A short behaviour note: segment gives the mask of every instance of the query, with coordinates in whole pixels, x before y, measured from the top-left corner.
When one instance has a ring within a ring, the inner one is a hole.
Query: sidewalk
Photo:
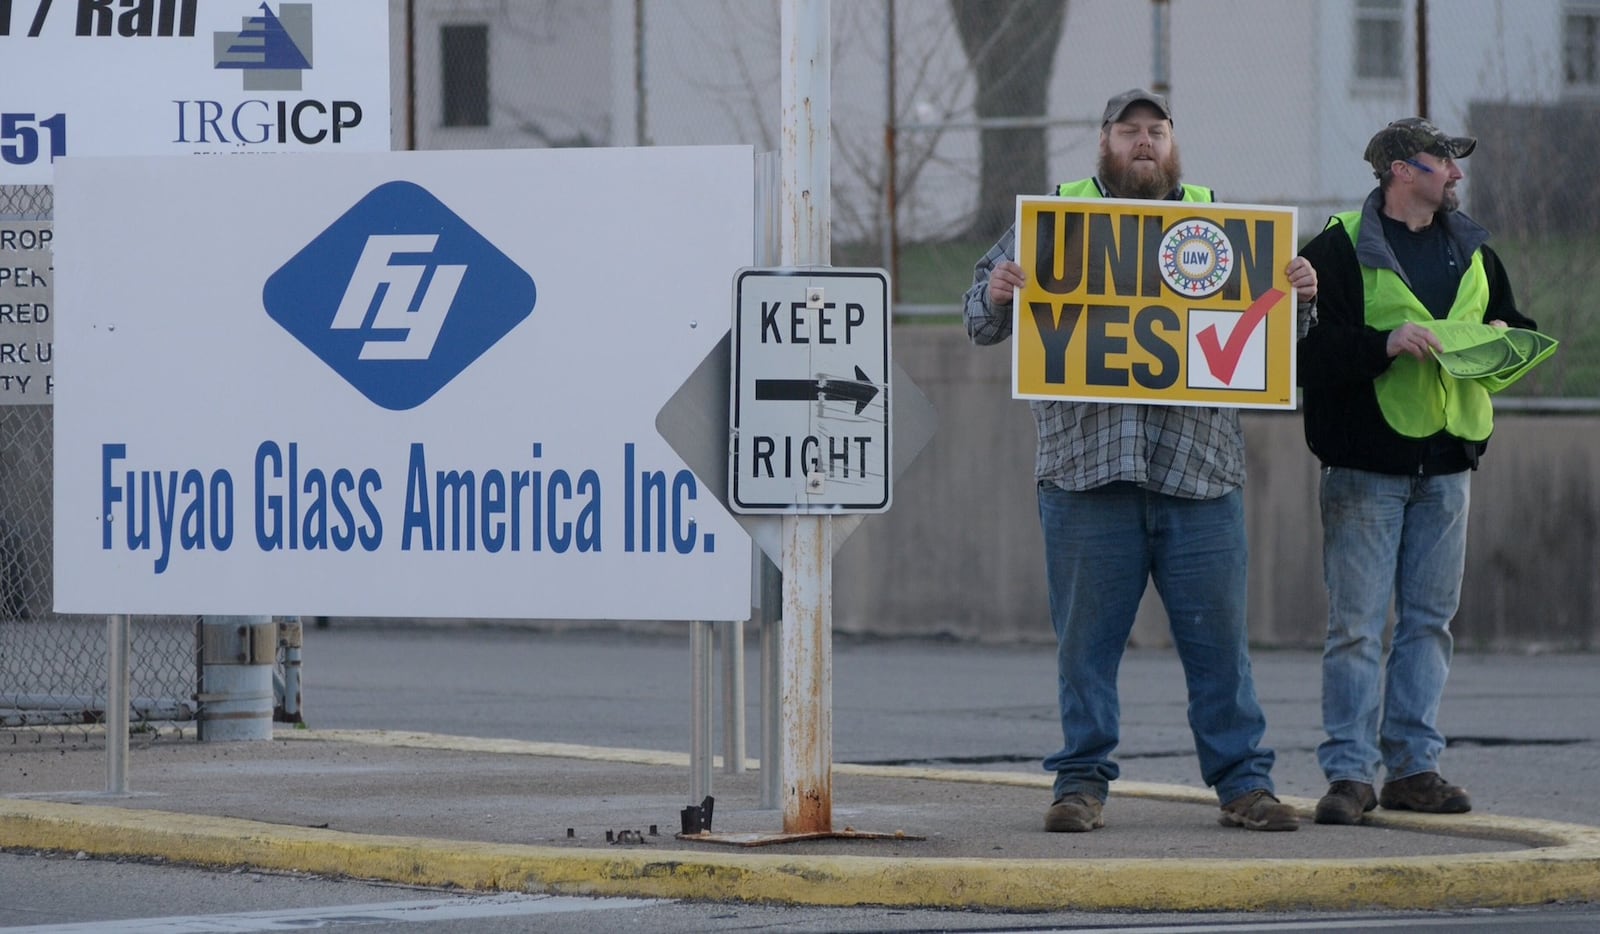
[[[212,865],[241,865],[466,889],[771,902],[833,906],[866,904],[1004,910],[1201,910],[1503,907],[1600,898],[1600,828],[1496,815],[1433,816],[1375,811],[1365,827],[1323,827],[1310,822],[1313,799],[1285,797],[1303,813],[1298,833],[1257,833],[1219,826],[1215,798],[1204,789],[1121,781],[1113,785],[1104,829],[1088,834],[1045,834],[1040,828],[1050,780],[1044,773],[837,765],[834,771],[832,828],[901,837],[809,840],[750,847],[676,839],[690,782],[687,756],[661,752],[385,731],[279,729],[271,742],[213,743],[167,738],[130,750],[127,796],[107,796],[104,745],[0,745],[0,845]],[[713,833],[767,835],[782,830],[781,811],[759,808],[759,777],[753,769],[741,774],[715,773]]]

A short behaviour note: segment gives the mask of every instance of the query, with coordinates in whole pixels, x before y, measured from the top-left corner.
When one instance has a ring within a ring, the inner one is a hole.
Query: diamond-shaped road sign
[[[732,334],[725,335],[659,411],[655,423],[660,434],[724,506],[728,506],[731,428],[729,423],[732,362]],[[889,465],[890,477],[898,479],[932,439],[937,425],[936,410],[898,363],[891,360],[889,382],[894,391],[889,401],[889,418],[893,426]],[[735,515],[755,543],[775,562],[782,561],[781,517],[774,515]],[[835,516],[833,542],[836,551],[865,518],[861,513],[850,513]]]

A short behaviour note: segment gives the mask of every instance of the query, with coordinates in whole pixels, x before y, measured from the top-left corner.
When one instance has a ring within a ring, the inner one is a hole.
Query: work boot
[[[1088,793],[1068,793],[1056,800],[1047,811],[1044,828],[1048,832],[1087,832],[1103,826],[1102,812],[1103,802]]]
[[[1442,778],[1439,773],[1431,771],[1385,782],[1378,802],[1386,809],[1449,814],[1470,812],[1471,808],[1470,796],[1462,787],[1451,784]]]
[[[1315,810],[1314,821],[1319,824],[1358,825],[1363,822],[1365,813],[1374,809],[1377,804],[1377,797],[1371,784],[1348,780],[1332,782],[1327,792],[1319,801]]]
[[[1256,789],[1237,798],[1222,806],[1219,821],[1223,826],[1265,831],[1293,831],[1298,829],[1298,818],[1293,808],[1280,802],[1273,794],[1264,789]]]

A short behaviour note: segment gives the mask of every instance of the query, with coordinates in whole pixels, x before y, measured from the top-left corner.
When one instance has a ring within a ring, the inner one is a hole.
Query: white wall
[[[1428,116],[1446,132],[1471,135],[1466,116],[1471,101],[1553,102],[1562,96],[1562,0],[1452,0],[1429,4],[1428,57]],[[1375,184],[1361,153],[1372,134],[1392,119],[1418,114],[1414,20],[1406,19],[1404,79],[1390,90],[1358,85],[1352,78],[1354,3],[1317,3],[1317,35],[1325,40],[1316,64],[1324,118],[1316,130],[1317,148],[1311,155],[1323,167],[1318,193],[1330,199],[1358,199]],[[1465,163],[1464,203],[1470,211],[1472,163]]]
[[[1224,199],[1237,202],[1287,204],[1303,198],[1313,182],[1315,168],[1308,152],[1317,101],[1304,38],[1310,31],[1313,8],[1311,3],[1276,0],[1175,0],[1170,5],[1170,97],[1187,180],[1215,188]],[[1129,86],[1149,86],[1155,71],[1152,4],[1097,0],[1074,0],[1069,7],[1066,50],[1058,65],[1052,106],[1091,118],[1096,126],[1084,129],[1082,147],[1062,169],[1063,177],[1082,177],[1093,165],[1099,115],[1107,96]]]

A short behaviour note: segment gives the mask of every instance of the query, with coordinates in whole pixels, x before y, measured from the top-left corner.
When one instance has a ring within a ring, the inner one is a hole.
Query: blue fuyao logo
[[[532,313],[537,291],[532,277],[429,192],[414,183],[395,181],[374,189],[268,278],[262,300],[269,316],[373,403],[394,411],[410,410],[427,401]]]

